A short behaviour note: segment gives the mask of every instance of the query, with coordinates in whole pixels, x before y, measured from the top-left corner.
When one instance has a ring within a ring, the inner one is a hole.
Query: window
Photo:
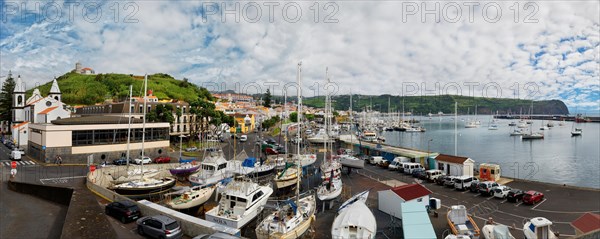
[[[491,169],[493,170],[490,170],[491,175],[492,174],[495,174],[495,170]],[[484,171],[484,173],[485,173],[485,172]]]
[[[223,169],[227,167],[227,164],[221,164],[218,166],[218,170],[219,170]]]
[[[254,202],[260,198],[263,194],[263,192],[261,191],[257,192],[253,197],[252,202]]]
[[[422,202],[422,198],[418,198],[417,201],[418,202]]]
[[[123,144],[127,143],[128,129],[112,129],[110,130],[90,130],[72,131],[72,145],[75,146],[95,145],[112,144]],[[146,130],[145,141],[157,141],[168,140],[169,134],[169,128],[147,128]],[[137,142],[141,142],[142,138],[142,129],[131,129],[130,135],[130,140],[132,143]]]
[[[183,131],[186,132],[187,131],[186,126],[185,124],[183,127]]]

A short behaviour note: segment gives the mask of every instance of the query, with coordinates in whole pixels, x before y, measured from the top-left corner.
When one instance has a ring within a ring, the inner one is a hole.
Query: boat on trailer
[[[471,216],[468,215],[466,207],[463,205],[454,205],[448,210],[447,217],[447,221],[453,235],[464,235],[468,236],[472,238],[479,238],[480,234],[480,231],[477,225],[474,221]]]

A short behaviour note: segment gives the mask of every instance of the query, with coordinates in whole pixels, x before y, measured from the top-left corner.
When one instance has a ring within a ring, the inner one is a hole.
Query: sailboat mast
[[[298,139],[297,142],[297,176],[298,174],[296,189],[296,202],[298,205],[299,201],[299,196],[300,178],[300,174],[301,170],[300,165],[300,144],[302,128],[302,95],[301,72],[301,68],[302,62],[299,62],[297,66],[297,82],[298,86],[297,90],[298,104],[298,124],[299,130],[297,134]]]
[[[354,135],[352,133],[352,129],[354,125],[353,122],[352,104],[352,92],[350,92],[350,105],[349,110],[350,124],[351,142],[353,146],[353,141]]]
[[[144,80],[144,96],[143,101],[144,99],[143,106],[143,118],[142,137],[141,156],[141,164],[143,167],[144,163],[144,151],[145,137],[146,123],[147,103],[147,75],[146,73]]]
[[[129,105],[128,123],[127,140],[126,161],[127,166],[129,166],[130,150],[130,141],[131,125],[132,111],[131,113],[132,95],[132,85],[130,85],[129,98],[129,102],[128,107]]]
[[[457,102],[455,102],[455,121],[454,138],[454,153],[456,157],[457,155],[457,124],[458,120],[457,113]]]

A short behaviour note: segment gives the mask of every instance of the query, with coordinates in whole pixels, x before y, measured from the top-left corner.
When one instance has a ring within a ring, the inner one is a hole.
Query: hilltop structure
[[[72,72],[87,75],[94,75],[95,73],[95,72],[92,68],[88,67],[83,67],[81,63],[79,62],[78,61],[75,65],[75,69],[72,70]]]

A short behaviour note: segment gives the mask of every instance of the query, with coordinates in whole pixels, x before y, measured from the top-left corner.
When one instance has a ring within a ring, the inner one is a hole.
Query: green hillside
[[[89,105],[103,102],[106,100],[125,100],[129,93],[129,85],[133,85],[133,96],[143,96],[143,77],[123,74],[113,74],[83,75],[75,73],[68,73],[57,78],[57,81],[63,96],[63,102],[72,105]],[[190,102],[199,98],[212,99],[211,94],[204,88],[199,87],[189,82],[175,79],[167,74],[158,73],[153,75],[148,75],[148,90],[153,90],[153,94],[160,99],[175,99]],[[47,95],[51,87],[52,82],[39,86],[40,94]],[[28,96],[32,94],[33,88],[27,92]]]
[[[469,113],[474,114],[476,104],[478,114],[486,114],[497,113],[503,114],[510,112],[518,115],[522,108],[523,114],[528,114],[532,103],[531,100],[500,98],[494,98],[472,97],[452,95],[428,96],[409,96],[405,97],[386,95],[373,96],[363,95],[353,95],[353,110],[360,111],[370,106],[373,110],[384,112],[388,112],[388,98],[390,103],[390,111],[394,112],[398,111],[402,111],[402,103],[404,100],[404,108],[406,112],[412,112],[420,115],[431,113],[435,114],[440,111],[446,114],[454,113],[454,102],[458,102],[458,114],[464,114]],[[563,115],[569,113],[568,109],[562,101],[558,100],[533,101],[533,114],[550,114]],[[333,96],[333,105],[336,110],[348,110],[350,105],[350,95]],[[320,108],[324,106],[324,96],[304,98],[304,105]]]

